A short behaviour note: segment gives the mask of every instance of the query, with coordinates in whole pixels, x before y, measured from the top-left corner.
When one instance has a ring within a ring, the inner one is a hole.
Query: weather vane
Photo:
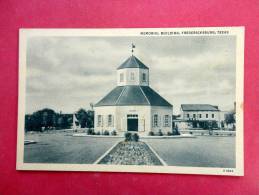
[[[133,56],[134,50],[135,46],[136,47],[132,42],[132,47],[131,50]]]

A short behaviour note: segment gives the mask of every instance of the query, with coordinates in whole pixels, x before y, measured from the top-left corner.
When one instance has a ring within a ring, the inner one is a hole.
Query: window
[[[214,118],[214,114],[212,114],[212,118]]]
[[[129,114],[128,113],[127,118],[138,118],[138,115],[136,114]]]
[[[202,118],[202,114],[199,114],[199,118]]]
[[[190,114],[187,114],[187,118],[190,118]]]
[[[193,118],[196,118],[196,114],[193,114]]]
[[[145,82],[146,82],[146,74],[144,72],[142,75],[142,81]]]
[[[156,113],[153,117],[153,125],[154,127],[158,127],[158,115]]]
[[[135,79],[134,76],[135,78],[133,71],[130,75],[130,79],[133,81]]]
[[[99,115],[97,117],[97,125],[99,128],[102,124],[102,117],[103,116]]]
[[[124,80],[124,74],[122,73],[120,73],[120,82],[123,82]]]
[[[206,118],[208,118],[208,114],[206,114]]]
[[[169,127],[170,126],[169,121],[169,115],[165,115],[164,118],[164,125],[165,127]]]
[[[113,117],[110,113],[110,115],[108,115],[108,125],[109,127],[113,126]]]

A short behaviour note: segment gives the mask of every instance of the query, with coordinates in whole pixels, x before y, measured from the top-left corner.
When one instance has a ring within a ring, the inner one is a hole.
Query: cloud
[[[96,103],[100,99],[116,86],[116,68],[128,58],[131,54],[131,50],[130,46],[132,42],[136,45],[135,54],[140,60],[150,68],[150,85],[168,100],[178,109],[181,103],[211,103],[227,109],[233,104],[235,97],[235,36],[215,36],[211,37],[207,36],[197,37],[191,37],[79,37],[33,37],[28,39],[27,55],[26,96],[26,112],[30,113],[36,110],[44,107],[48,107],[65,112],[73,112],[81,107],[89,107],[90,102]]]

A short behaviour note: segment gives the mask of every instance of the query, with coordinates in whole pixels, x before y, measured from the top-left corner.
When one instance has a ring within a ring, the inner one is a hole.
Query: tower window
[[[142,75],[142,81],[145,82],[146,82],[146,74],[144,72]]]
[[[120,73],[120,82],[123,82],[124,80],[124,74],[122,73]]]
[[[134,78],[135,76],[133,72],[130,74],[130,78],[132,81],[136,78]]]

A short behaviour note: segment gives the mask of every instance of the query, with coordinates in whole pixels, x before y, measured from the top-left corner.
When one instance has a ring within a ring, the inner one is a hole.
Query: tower
[[[141,62],[138,58],[133,55],[132,55],[123,63],[117,68],[117,86],[136,85],[145,86],[149,86],[149,68]]]

